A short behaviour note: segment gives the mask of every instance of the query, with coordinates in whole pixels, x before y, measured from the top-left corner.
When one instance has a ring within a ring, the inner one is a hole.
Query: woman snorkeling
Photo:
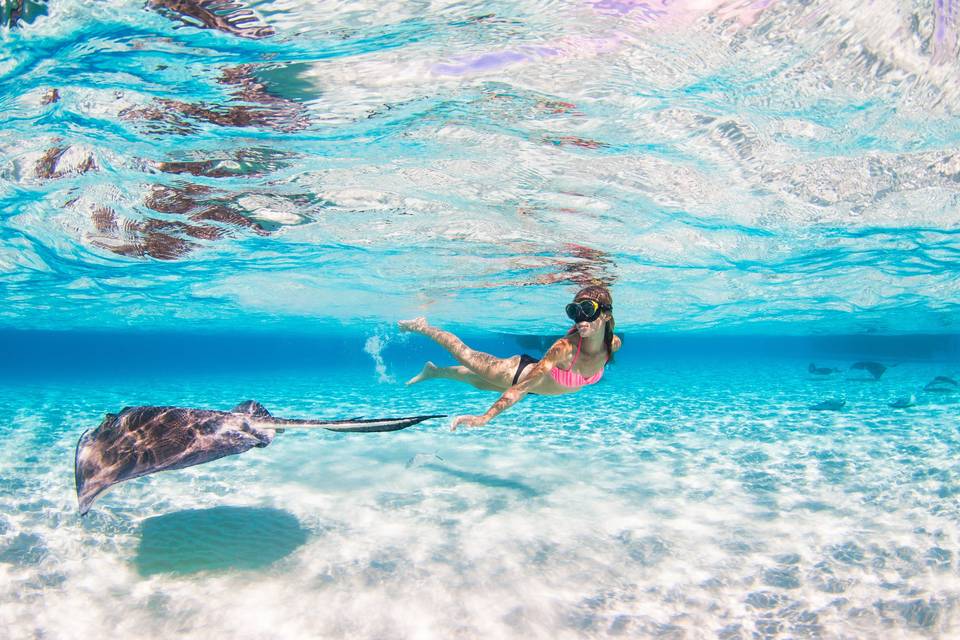
[[[575,324],[564,337],[557,340],[540,360],[525,354],[501,358],[471,349],[452,333],[430,326],[424,317],[399,322],[400,329],[426,335],[449,351],[461,365],[440,368],[428,361],[421,372],[406,384],[412,384],[435,378],[453,379],[470,384],[479,389],[501,391],[503,395],[482,415],[460,415],[452,421],[452,430],[461,425],[471,427],[482,426],[530,393],[549,395],[572,393],[601,380],[606,365],[621,345],[621,340],[614,333],[612,296],[606,287],[595,285],[582,288],[566,308],[566,313]]]

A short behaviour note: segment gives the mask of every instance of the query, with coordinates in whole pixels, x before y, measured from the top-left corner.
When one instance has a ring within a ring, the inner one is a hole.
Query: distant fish
[[[907,408],[915,406],[916,400],[915,396],[912,394],[907,397],[902,397],[895,400],[889,404],[889,408]]]
[[[842,409],[846,403],[846,399],[829,399],[813,405],[809,407],[810,410],[823,411],[837,411]]]
[[[825,367],[818,367],[813,363],[808,364],[808,372],[812,374],[819,375],[827,375],[839,372],[840,369]]]
[[[925,385],[924,391],[931,392],[949,392],[956,391],[960,385],[956,380],[946,376],[936,376],[934,379]]]
[[[399,430],[431,418],[445,416],[427,415],[398,418],[331,420],[311,420],[274,418],[259,402],[245,401],[229,412],[187,408],[147,406],[125,408],[118,414],[108,414],[98,428],[83,433],[78,441],[75,456],[75,473],[77,496],[81,515],[85,514],[100,493],[120,482],[160,471],[179,469],[242,453],[254,447],[265,447],[271,443],[275,435],[291,428],[321,428],[335,431],[358,432],[374,432]]]
[[[881,363],[869,361],[860,361],[851,365],[850,369],[867,370],[872,375],[874,379],[879,379],[887,369],[887,367]]]

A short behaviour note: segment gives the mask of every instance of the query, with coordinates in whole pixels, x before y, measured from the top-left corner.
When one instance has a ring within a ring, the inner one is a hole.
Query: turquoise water
[[[749,344],[721,347],[707,342],[681,355],[625,347],[598,387],[571,397],[530,397],[483,429],[451,433],[442,420],[387,434],[283,433],[266,450],[123,483],[101,497],[85,520],[77,517],[71,462],[77,436],[106,412],[128,404],[163,403],[226,409],[251,396],[280,416],[404,415],[429,411],[481,412],[494,397],[440,380],[405,388],[400,382],[436,351],[390,337],[376,360],[354,343],[325,355],[344,366],[267,371],[238,367],[232,372],[188,362],[164,372],[94,369],[90,376],[49,377],[30,370],[0,384],[2,427],[0,614],[15,636],[79,637],[108,630],[148,637],[661,637],[950,637],[958,620],[958,509],[960,436],[956,426],[958,394],[922,392],[934,375],[956,374],[958,360],[903,360],[876,382],[846,368],[855,350],[831,359],[821,348],[802,347],[822,365],[846,369],[826,378],[809,376],[800,345],[743,356]],[[479,347],[510,352],[523,346],[512,340],[474,338]],[[843,411],[811,411],[810,405],[833,397],[847,400]],[[910,409],[890,409],[891,400],[913,393],[917,404]],[[237,340],[210,344],[207,351],[236,349]],[[247,339],[251,354],[260,354],[270,343]],[[146,347],[145,356],[177,346],[168,342]]]
[[[960,633],[959,391],[923,389],[936,376],[960,377],[958,244],[960,108],[956,3],[584,1],[348,3],[258,2],[254,21],[207,29],[156,2],[32,2],[12,28],[12,0],[0,4],[0,178],[0,595],[0,636],[188,638],[654,638],[948,638]],[[222,409],[255,398],[276,416],[329,418],[481,413],[497,396],[443,380],[403,386],[425,361],[451,362],[436,345],[396,331],[396,320],[422,314],[495,355],[537,354],[567,327],[562,308],[578,286],[597,281],[611,285],[623,348],[599,385],[566,397],[528,397],[484,428],[450,433],[447,418],[384,434],[283,433],[266,449],[119,484],[78,518],[72,464],[78,436],[124,406],[147,404]],[[890,367],[878,381],[850,364],[873,359]],[[838,371],[811,375],[809,363]],[[838,411],[811,408],[834,400]]]

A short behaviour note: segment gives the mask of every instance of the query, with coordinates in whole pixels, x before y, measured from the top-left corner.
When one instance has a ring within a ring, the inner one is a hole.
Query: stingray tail
[[[442,418],[446,415],[422,415],[417,416],[394,418],[354,419],[326,421],[310,420],[267,418],[252,421],[254,426],[264,429],[310,429],[319,428],[342,432],[384,432],[400,430],[432,418]]]

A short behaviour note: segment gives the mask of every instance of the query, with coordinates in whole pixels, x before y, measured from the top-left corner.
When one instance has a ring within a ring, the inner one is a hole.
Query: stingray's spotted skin
[[[272,441],[275,431],[255,428],[248,423],[252,415],[170,407],[134,407],[123,409],[120,414],[108,414],[97,429],[83,434],[78,443],[75,465],[78,500],[81,514],[85,514],[98,494],[114,484],[161,470],[178,469],[244,452],[253,447],[265,447]]]
[[[258,402],[246,401],[229,412],[187,408],[146,406],[125,408],[118,414],[107,414],[104,420],[95,430],[84,432],[78,441],[75,459],[75,473],[78,502],[81,516],[87,512],[98,495],[114,484],[159,471],[179,469],[242,453],[254,447],[266,447],[283,428],[322,428],[338,431],[370,432],[399,430],[437,416],[431,415],[399,418],[320,421],[274,418]]]

